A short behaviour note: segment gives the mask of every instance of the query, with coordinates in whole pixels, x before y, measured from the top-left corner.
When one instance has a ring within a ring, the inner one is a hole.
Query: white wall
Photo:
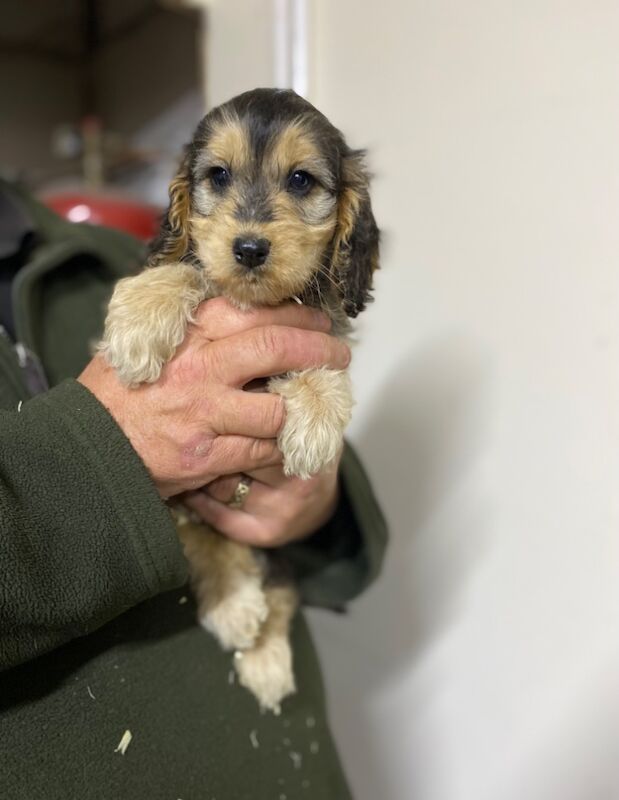
[[[206,95],[208,107],[213,107],[248,89],[273,85],[275,70],[275,5],[273,0],[201,0],[201,4],[207,7],[206,36]]]
[[[312,622],[323,658],[335,731],[358,800],[613,800],[619,799],[619,574],[619,283],[619,5],[609,0],[523,0],[519,2],[422,0],[315,0],[312,99],[347,135],[352,144],[370,147],[376,212],[384,233],[383,269],[377,278],[376,303],[359,322],[360,340],[353,367],[358,405],[351,430],[391,522],[393,545],[380,582],[353,606],[347,619],[314,612]],[[234,91],[252,86],[254,75],[236,65]],[[210,64],[212,81],[225,74],[225,54]],[[248,17],[240,13],[227,31],[244,30]]]

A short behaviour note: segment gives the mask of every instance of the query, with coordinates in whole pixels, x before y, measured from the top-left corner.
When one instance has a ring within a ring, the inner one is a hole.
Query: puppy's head
[[[202,266],[218,292],[242,306],[274,304],[298,295],[315,302],[338,303],[349,316],[356,316],[369,299],[372,274],[378,263],[378,232],[371,208],[363,152],[349,149],[339,131],[309,103],[290,90],[258,89],[241,95],[212,111],[203,119],[186,151],[179,172],[170,185],[170,204],[158,240],[154,243],[149,263],[153,264],[190,259]]]

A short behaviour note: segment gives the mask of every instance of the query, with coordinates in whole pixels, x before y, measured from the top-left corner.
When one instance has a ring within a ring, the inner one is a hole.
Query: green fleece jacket
[[[12,283],[15,339],[0,331],[0,796],[5,800],[87,800],[273,800],[346,800],[350,795],[329,730],[320,667],[302,611],[296,615],[292,635],[298,692],[283,703],[281,716],[260,713],[254,697],[236,683],[230,657],[196,624],[194,602],[186,585],[187,569],[169,514],[140,459],[105,408],[74,379],[88,359],[88,342],[100,333],[103,308],[115,279],[138,265],[142,253],[134,241],[115,232],[65,223],[21,193],[0,184],[24,210],[36,231],[34,247]],[[307,541],[286,547],[305,602],[340,610],[378,574],[385,544],[385,524],[362,468],[350,447],[346,449],[341,469],[342,501],[333,519]],[[33,397],[32,364],[40,360],[51,388]]]

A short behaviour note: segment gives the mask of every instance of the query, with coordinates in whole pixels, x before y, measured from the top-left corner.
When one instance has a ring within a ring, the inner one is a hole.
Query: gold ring
[[[242,476],[239,481],[236,487],[232,498],[228,503],[228,507],[235,509],[241,509],[249,493],[252,480],[249,476]]]

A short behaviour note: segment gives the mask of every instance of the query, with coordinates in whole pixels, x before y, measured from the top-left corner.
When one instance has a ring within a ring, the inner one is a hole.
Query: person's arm
[[[186,566],[169,512],[160,499],[145,468],[119,427],[91,393],[74,381],[69,381],[21,405],[20,411],[0,412],[0,635],[0,669],[16,665],[93,630],[134,605],[162,591],[182,584],[186,578]]]

